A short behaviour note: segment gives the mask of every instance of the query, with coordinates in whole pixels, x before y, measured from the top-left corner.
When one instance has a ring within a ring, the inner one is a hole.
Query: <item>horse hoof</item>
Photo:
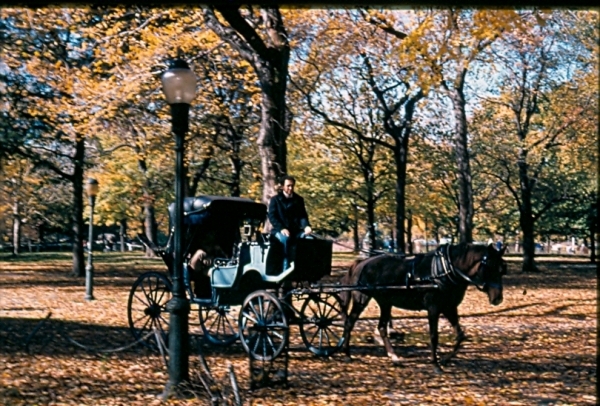
[[[434,367],[434,372],[437,374],[442,374],[443,372],[443,371],[440,366],[436,365]]]
[[[352,358],[348,355],[347,355],[342,358],[342,360],[343,362],[348,363],[352,362]]]

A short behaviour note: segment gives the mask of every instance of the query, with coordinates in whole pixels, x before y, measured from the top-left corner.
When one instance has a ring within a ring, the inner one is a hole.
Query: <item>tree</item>
[[[451,107],[451,115],[454,126],[454,148],[457,178],[459,211],[459,242],[471,242],[473,238],[473,215],[474,217],[472,178],[468,141],[467,96],[466,86],[470,71],[479,55],[507,30],[511,30],[518,18],[517,14],[511,10],[469,10],[449,8],[444,10],[429,10],[418,12],[413,26],[409,29],[399,48],[400,58],[412,62],[418,71],[421,86],[427,94],[430,90],[438,90],[449,99]]]
[[[587,190],[592,183],[581,167],[581,148],[589,148],[592,134],[597,134],[597,119],[594,113],[597,108],[598,93],[596,87],[590,86],[598,74],[583,60],[593,57],[590,53],[584,54],[575,37],[566,35],[562,27],[565,21],[557,13],[542,22],[530,16],[526,30],[508,35],[492,49],[496,63],[503,65],[499,81],[500,95],[487,99],[480,117],[488,122],[486,126],[480,126],[478,137],[486,161],[492,163],[487,174],[502,181],[514,199],[519,211],[519,224],[523,235],[524,271],[535,271],[534,255],[535,249],[535,224],[559,204],[570,201],[581,195],[576,191],[583,186]],[[509,135],[511,143],[504,141]]]
[[[241,57],[249,63],[256,73],[261,91],[261,124],[257,141],[261,164],[263,186],[262,201],[266,204],[271,196],[275,194],[277,178],[287,171],[286,142],[290,129],[286,98],[290,46],[280,10],[274,7],[265,7],[258,9],[250,7],[244,9],[231,7],[232,6],[209,6],[204,10],[205,22],[219,37],[239,53]],[[219,11],[220,19],[214,12]]]
[[[83,239],[83,176],[86,164],[85,157],[86,138],[89,128],[89,109],[93,106],[91,94],[96,88],[88,85],[95,74],[90,68],[96,61],[92,50],[86,47],[86,37],[79,32],[81,26],[95,26],[97,21],[94,13],[89,9],[63,9],[53,8],[30,10],[2,8],[0,12],[5,30],[7,49],[2,79],[4,83],[4,92],[11,101],[9,110],[4,112],[4,118],[23,139],[14,152],[29,159],[38,167],[44,167],[60,178],[69,182],[72,187],[72,215],[73,271],[78,276],[84,276]]]

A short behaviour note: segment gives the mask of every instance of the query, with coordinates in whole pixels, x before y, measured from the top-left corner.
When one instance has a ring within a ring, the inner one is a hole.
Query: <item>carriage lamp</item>
[[[196,77],[184,60],[177,58],[170,62],[168,70],[164,72],[161,79],[164,93],[171,110],[172,130],[175,136],[176,161],[175,178],[174,252],[173,297],[166,306],[169,313],[169,365],[168,369],[169,377],[163,396],[167,398],[178,391],[179,384],[189,380],[189,344],[188,317],[190,310],[190,305],[186,297],[183,281],[183,210],[184,188],[184,138],[189,126],[189,107],[196,94]]]
[[[99,188],[99,183],[94,178],[88,178],[86,185],[86,191],[89,199],[90,209],[89,227],[88,246],[88,258],[87,265],[85,269],[86,273],[85,282],[85,300],[90,301],[94,299],[93,294],[93,217],[95,201]]]

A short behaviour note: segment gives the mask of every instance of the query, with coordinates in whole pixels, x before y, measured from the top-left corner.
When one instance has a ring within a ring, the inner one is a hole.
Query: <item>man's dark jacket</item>
[[[281,190],[277,195],[273,196],[269,202],[268,215],[269,220],[272,226],[271,234],[275,234],[283,229],[289,230],[291,235],[296,235],[304,230],[305,227],[310,225],[308,220],[308,216],[303,198],[294,192],[290,198],[286,198]]]

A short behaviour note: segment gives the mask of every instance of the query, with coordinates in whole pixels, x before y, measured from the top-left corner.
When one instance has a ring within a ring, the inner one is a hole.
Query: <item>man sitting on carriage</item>
[[[288,269],[291,264],[291,248],[297,238],[311,234],[312,230],[308,219],[308,215],[305,206],[304,199],[294,191],[296,181],[294,177],[286,174],[281,181],[281,189],[278,194],[272,197],[269,203],[268,214],[268,218],[272,226],[271,234],[275,236],[283,245],[284,259],[284,270]]]

